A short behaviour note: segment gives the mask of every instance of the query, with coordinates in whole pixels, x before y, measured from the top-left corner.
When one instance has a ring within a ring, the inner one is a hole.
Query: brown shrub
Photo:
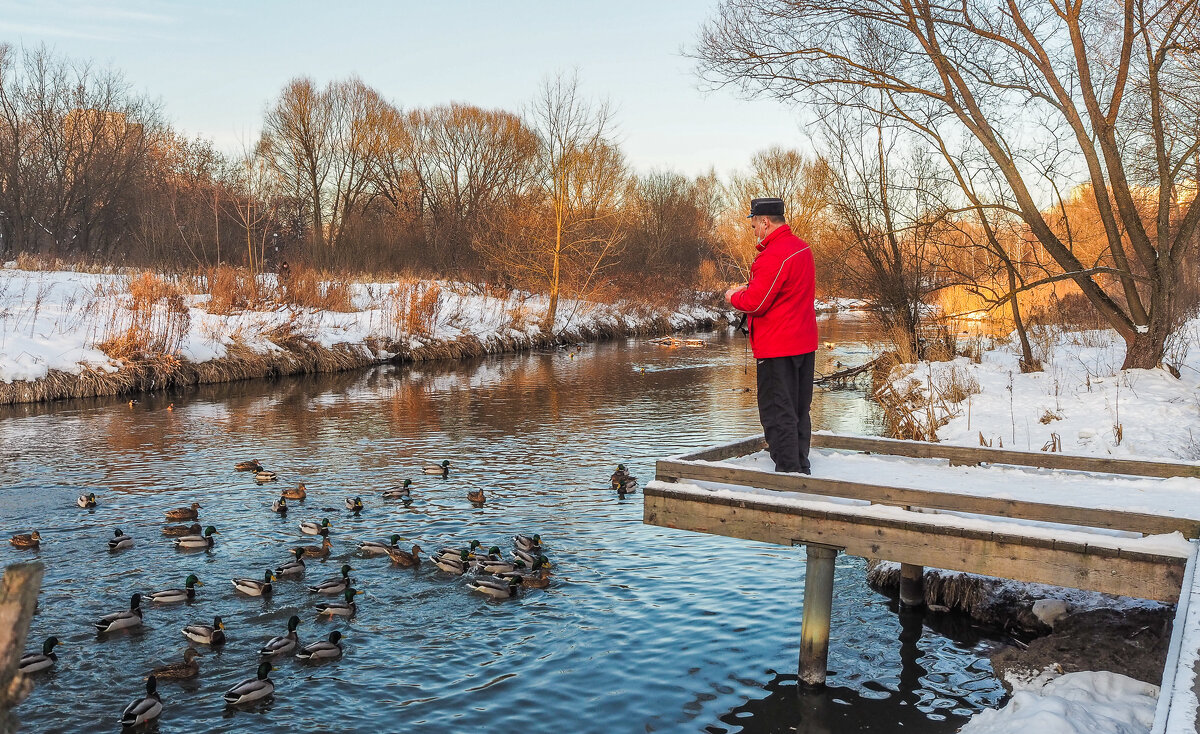
[[[178,353],[190,327],[190,314],[182,292],[176,284],[150,272],[145,272],[130,279],[126,288],[129,297],[127,303],[118,303],[109,314],[104,330],[104,336],[96,346],[110,357],[131,362],[155,362],[159,371],[168,373],[179,367]]]
[[[228,314],[240,309],[246,309],[264,302],[264,290],[250,271],[226,265],[219,265],[207,270],[205,274],[205,290],[210,296],[206,311],[215,314]]]
[[[318,271],[311,267],[303,264],[297,264],[286,277],[280,280],[280,294],[283,302],[302,307],[323,310],[347,312],[354,311],[351,296],[351,283],[347,276]]]

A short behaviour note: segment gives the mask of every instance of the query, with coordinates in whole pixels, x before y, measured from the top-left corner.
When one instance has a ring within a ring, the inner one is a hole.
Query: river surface
[[[863,559],[838,557],[828,688],[802,692],[796,686],[805,550],[645,526],[640,492],[621,500],[605,485],[618,461],[648,481],[656,458],[758,433],[753,364],[743,340],[722,332],[707,349],[668,349],[636,339],[559,351],[215,386],[154,396],[19,407],[0,410],[0,515],[8,532],[41,531],[40,552],[0,547],[0,565],[38,557],[47,568],[29,649],[51,634],[61,638],[58,665],[15,712],[24,730],[40,732],[116,731],[121,709],[142,692],[151,666],[179,660],[187,645],[181,627],[223,616],[229,640],[222,649],[200,647],[201,678],[185,684],[162,683],[161,731],[648,732],[952,732],[971,714],[1003,697],[986,657],[997,644],[958,620],[897,614],[892,601],[867,589]],[[353,556],[357,541],[399,534],[427,551],[476,539],[511,553],[511,535],[540,532],[554,567],[553,585],[506,602],[487,600],[426,562],[416,571]],[[289,546],[314,540],[297,532],[298,521],[326,517],[332,522],[333,558],[309,562],[309,583],[334,576],[344,560],[353,565],[360,613],[349,622],[317,621],[314,596],[298,581],[279,581],[269,599],[237,596],[229,580],[257,576],[287,559]],[[299,614],[301,640],[314,642],[336,628],[345,634],[343,659],[317,667],[277,661],[274,699],[253,708],[226,709],[220,695],[256,671],[256,649]],[[193,604],[145,605],[144,629],[98,637],[90,624],[95,617],[127,608],[130,594],[180,586],[190,572],[205,582]],[[818,391],[813,410],[816,429],[880,433],[880,416],[859,390]],[[871,358],[865,323],[845,316],[822,322],[821,374]],[[201,521],[221,531],[211,552],[181,553],[160,533],[164,510],[201,503]],[[304,480],[310,495],[283,519],[268,509],[279,489]],[[281,480],[261,487],[233,464],[259,457]],[[413,477],[413,504],[382,500],[379,491]],[[134,549],[110,554],[105,543],[118,526],[137,540]],[[452,462],[449,479],[419,474],[422,459]],[[93,512],[75,507],[75,497],[90,490],[101,503]],[[470,505],[465,494],[480,487],[488,494],[484,507]],[[358,517],[341,508],[355,494],[367,507]]]

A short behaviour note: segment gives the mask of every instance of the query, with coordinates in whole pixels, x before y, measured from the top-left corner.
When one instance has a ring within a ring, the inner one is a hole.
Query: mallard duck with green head
[[[531,536],[520,534],[513,537],[514,544],[516,548],[527,551],[532,551],[542,548],[542,540],[540,534],[535,534]]]
[[[390,544],[380,541],[364,541],[360,543],[358,551],[361,555],[370,556],[386,555],[393,549],[397,548],[398,541],[403,537],[398,534],[393,534],[390,538]]]
[[[354,584],[349,575],[353,568],[348,564],[342,564],[340,576],[331,578],[314,585],[307,587],[308,591],[312,593],[325,594],[330,595],[343,593],[348,588]]]
[[[221,616],[214,616],[212,625],[197,624],[185,626],[182,630],[183,635],[194,642],[201,644],[216,645],[223,644],[226,640],[225,628]]]
[[[40,543],[41,537],[39,532],[35,530],[27,534],[18,534],[14,535],[10,538],[10,542],[14,547],[24,549],[35,549],[40,547]]]
[[[79,496],[77,499],[77,503],[78,507],[86,509],[94,509],[97,505],[96,495],[93,493],[88,493]]]
[[[430,475],[440,475],[444,477],[448,476],[450,464],[450,460],[444,460],[439,463],[431,461],[425,463],[423,467],[423,473]]]
[[[259,656],[266,658],[271,658],[292,653],[298,645],[298,636],[297,629],[301,621],[298,615],[292,615],[288,621],[288,633],[272,638],[259,650]]]
[[[51,636],[44,641],[41,653],[27,653],[20,658],[18,672],[24,675],[34,674],[48,669],[54,666],[58,659],[53,650],[60,642],[57,637]]]
[[[357,611],[357,606],[355,600],[355,596],[364,593],[353,588],[347,588],[343,593],[344,601],[336,602],[320,602],[315,605],[319,616],[338,616],[351,617],[355,615]]]
[[[364,505],[360,497],[352,497],[354,498],[347,497],[345,500],[345,505],[347,509],[355,513],[359,513],[364,509]]]
[[[214,535],[219,534],[214,526],[208,526],[203,535],[188,535],[177,538],[174,542],[176,549],[186,550],[205,549],[213,547],[215,540]]]
[[[93,623],[99,633],[106,633],[141,626],[143,621],[143,613],[141,608],[142,594],[134,593],[131,597],[129,610],[106,615]]]
[[[164,526],[162,530],[162,534],[171,537],[177,537],[187,535],[200,535],[202,532],[202,528],[197,522],[190,525],[185,525],[181,524]]]
[[[242,681],[225,692],[223,698],[227,705],[237,705],[249,703],[263,699],[271,695],[276,688],[272,680],[268,677],[273,668],[270,662],[262,662],[258,667],[255,677]]]
[[[294,576],[299,576],[304,574],[306,570],[306,566],[303,559],[304,555],[303,548],[298,547],[291,549],[295,559],[284,563],[274,571],[277,577]]]
[[[521,580],[515,577],[505,578],[494,576],[481,577],[468,581],[468,585],[472,590],[497,599],[507,599],[516,597],[521,586]]]
[[[419,545],[413,544],[411,552],[409,552],[399,548],[389,549],[388,554],[394,564],[404,567],[415,567],[419,565],[420,561],[419,555],[422,550]]]
[[[299,526],[302,533],[309,535],[321,535],[324,529],[326,536],[331,526],[329,518],[323,518],[320,522],[312,521],[302,521]]]
[[[163,708],[161,698],[157,692],[157,677],[151,674],[146,681],[146,695],[132,702],[125,708],[119,721],[123,727],[131,727],[140,726],[158,718]]]
[[[193,502],[190,507],[184,507],[172,509],[165,512],[166,519],[170,521],[193,521],[198,519],[199,510],[201,506],[198,502]]]
[[[189,647],[184,651],[183,662],[170,663],[153,669],[153,674],[161,680],[187,680],[195,678],[199,675],[200,668],[195,659],[198,655],[196,648]]]
[[[382,493],[382,497],[386,499],[398,499],[407,501],[411,501],[411,490],[412,480],[407,478],[401,486],[393,487],[386,490]]]
[[[440,554],[430,557],[434,564],[441,571],[455,575],[463,575],[469,566],[469,554],[466,550],[462,550],[458,556],[447,553]]]
[[[528,566],[532,566],[533,563],[540,561],[542,565],[548,568],[551,566],[549,559],[539,550],[532,551],[528,551],[518,548],[514,550],[514,558],[522,561]]]
[[[262,484],[270,482],[277,481],[277,476],[276,472],[267,470],[259,470],[254,472],[254,478],[257,483]]]
[[[204,585],[195,574],[189,574],[185,580],[185,588],[170,589],[148,593],[143,597],[149,601],[159,603],[175,603],[187,601],[194,601],[196,593],[195,587]]]
[[[273,588],[272,583],[276,578],[270,569],[264,572],[262,581],[246,578],[236,578],[231,581],[237,592],[250,596],[267,596],[273,593]]]
[[[288,509],[286,498],[281,495],[279,498],[273,501],[271,507],[272,511],[281,514],[286,514]]]
[[[319,662],[339,658],[344,653],[340,642],[343,636],[340,631],[334,630],[329,635],[327,639],[311,643],[303,647],[296,653],[296,657],[304,662]]]
[[[281,492],[281,496],[286,499],[302,501],[306,499],[307,493],[305,482],[299,482],[297,487],[293,489],[286,489]]]
[[[116,551],[128,549],[133,547],[135,543],[132,537],[124,534],[122,530],[118,528],[114,530],[114,537],[108,540],[108,547],[110,551]]]
[[[630,493],[634,491],[637,481],[636,477],[630,474],[624,464],[619,464],[616,471],[610,477],[610,482],[613,489],[621,493]]]

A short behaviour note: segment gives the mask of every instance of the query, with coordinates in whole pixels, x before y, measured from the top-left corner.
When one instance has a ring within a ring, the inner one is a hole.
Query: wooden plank
[[[1012,579],[1138,597],[1173,603],[1179,599],[1186,558],[1145,554],[1141,557],[1099,556],[1092,547],[1073,544],[1046,548],[1044,544],[1024,543],[1018,535],[1005,536],[1000,540],[985,532],[964,530],[960,536],[948,533],[945,528],[913,522],[900,529],[856,515],[828,510],[819,516],[800,508],[784,507],[750,499],[699,496],[677,490],[649,487],[644,490],[644,521],[648,524],[786,545],[813,543],[842,548],[849,554]]]
[[[1078,456],[1059,453],[1022,451],[984,447],[957,446],[946,444],[817,432],[812,435],[811,445],[815,447],[866,452],[915,458],[948,459],[952,465],[1005,464],[1044,468],[1109,473],[1163,478],[1176,477],[1200,477],[1200,465],[1169,462]]]
[[[674,457],[680,460],[697,461],[722,461],[727,459],[755,453],[766,448],[765,438],[762,434],[750,438],[710,447],[691,453]]]
[[[657,475],[660,480],[689,480],[733,484],[771,490],[794,492],[859,500],[880,504],[918,507],[1054,523],[1121,530],[1146,534],[1159,534],[1179,531],[1189,538],[1200,537],[1200,519],[1184,518],[1105,509],[1097,509],[1030,501],[966,495],[911,488],[867,484],[821,477],[769,472],[754,469],[667,459],[657,462]]]

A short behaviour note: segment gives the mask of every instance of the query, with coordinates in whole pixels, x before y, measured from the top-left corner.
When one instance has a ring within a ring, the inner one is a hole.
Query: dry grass
[[[226,315],[238,310],[242,310],[265,304],[265,289],[249,270],[225,265],[219,265],[205,271],[199,285],[200,292],[209,294],[210,298],[205,308],[209,313]]]
[[[190,327],[190,314],[183,294],[177,285],[156,274],[145,272],[130,279],[126,286],[128,300],[115,306],[109,313],[103,336],[95,346],[110,357],[127,362],[159,362],[164,370],[175,370],[179,364],[178,353]]]
[[[301,307],[327,311],[350,312],[355,310],[352,304],[351,292],[352,280],[347,276],[318,271],[304,264],[296,264],[288,276],[280,281],[280,297],[283,302]]]

